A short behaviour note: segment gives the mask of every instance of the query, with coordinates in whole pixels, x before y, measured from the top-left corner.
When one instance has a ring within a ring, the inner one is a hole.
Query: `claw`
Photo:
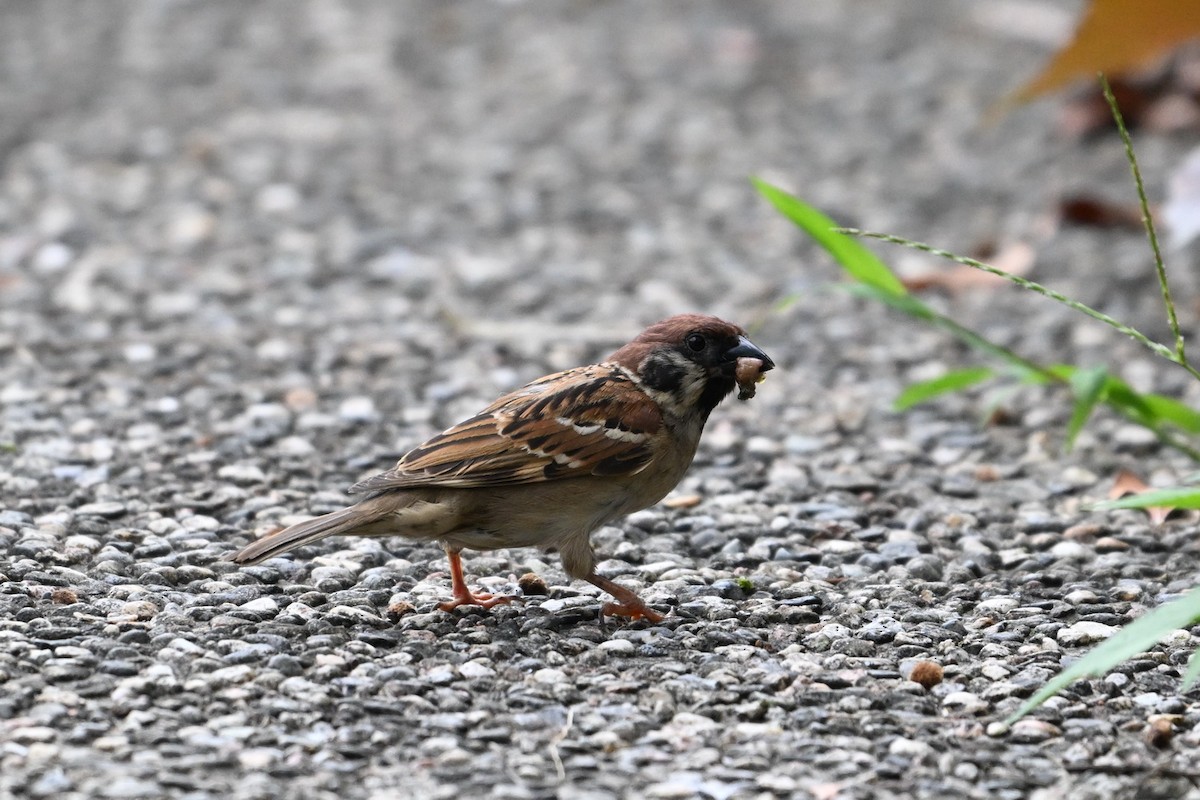
[[[471,593],[469,590],[462,594],[456,593],[454,599],[439,604],[439,609],[448,612],[465,605],[473,605],[488,608],[513,601],[517,597],[510,595],[494,595],[483,593],[477,594]]]
[[[654,623],[664,621],[664,616],[648,607],[633,591],[598,575],[593,571],[584,579],[612,595],[619,602],[603,604],[601,611],[601,618],[607,615],[622,616],[632,619],[645,619]]]
[[[485,593],[473,594],[466,584],[462,568],[461,557],[457,551],[447,551],[451,572],[453,599],[439,604],[439,609],[448,612],[464,605],[472,605],[488,608],[513,601],[517,597],[509,595],[493,595]]]
[[[644,619],[654,623],[663,621],[665,617],[661,614],[651,609],[639,600],[636,604],[624,603],[607,603],[602,606],[601,613],[602,618],[609,615],[627,617],[633,620]]]

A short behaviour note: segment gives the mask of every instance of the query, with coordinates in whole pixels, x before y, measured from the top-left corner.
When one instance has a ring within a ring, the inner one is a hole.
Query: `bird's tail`
[[[360,504],[305,521],[268,535],[252,543],[231,556],[232,561],[239,564],[253,564],[329,536],[354,533],[356,529],[375,521],[376,517],[367,508]]]

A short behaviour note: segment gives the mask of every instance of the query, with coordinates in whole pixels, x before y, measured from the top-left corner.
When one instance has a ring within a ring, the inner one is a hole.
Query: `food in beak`
[[[767,371],[763,369],[764,363],[761,359],[750,357],[739,357],[736,362],[735,379],[739,388],[738,400],[747,400],[755,396],[757,384],[765,380]]]

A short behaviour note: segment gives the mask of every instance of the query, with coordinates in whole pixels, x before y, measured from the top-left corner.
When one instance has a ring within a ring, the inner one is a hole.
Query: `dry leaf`
[[[1116,129],[1112,113],[1104,94],[1097,85],[1090,90],[1068,101],[1060,111],[1057,126],[1060,134],[1068,138],[1082,138],[1104,130]],[[1124,79],[1112,76],[1108,83],[1128,129],[1137,129],[1149,114],[1163,87],[1162,82]]]
[[[1121,470],[1114,479],[1114,483],[1108,494],[1110,501],[1132,494],[1140,494],[1153,490],[1143,480],[1129,470]],[[1157,525],[1164,522],[1174,509],[1170,507],[1148,507],[1144,509],[1149,516],[1152,523]]]
[[[962,264],[949,269],[940,269],[903,278],[902,283],[909,290],[915,292],[931,289],[942,289],[952,294],[982,288],[991,288],[1008,283],[1005,278]],[[989,265],[1013,275],[1022,276],[1029,271],[1035,260],[1036,252],[1032,245],[1024,242],[1012,242],[1000,248],[990,255],[986,253],[976,260],[986,261]]]
[[[1142,223],[1140,207],[1133,204],[1120,204],[1093,197],[1082,195],[1074,195],[1062,199],[1059,204],[1059,212],[1063,220],[1079,225],[1106,228],[1122,228],[1136,230],[1142,230]]]
[[[679,495],[666,498],[662,503],[665,507],[673,509],[683,509],[695,507],[703,501],[701,495],[691,494],[689,495]]]
[[[1119,73],[1143,66],[1190,39],[1200,37],[1200,4],[1194,0],[1092,0],[1071,42],[1058,52],[1041,72],[1015,93],[1013,100],[1019,102],[1056,90],[1079,78],[1095,76],[1098,72]]]

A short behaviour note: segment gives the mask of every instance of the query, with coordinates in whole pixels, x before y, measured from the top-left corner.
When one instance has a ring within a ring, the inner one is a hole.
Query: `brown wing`
[[[351,492],[368,492],[407,487],[488,487],[529,483],[588,475],[620,475],[641,472],[652,460],[651,438],[662,426],[662,417],[655,403],[615,364],[603,364],[568,370],[541,379],[502,397],[475,416],[434,437],[406,454],[393,469],[352,486]]]

